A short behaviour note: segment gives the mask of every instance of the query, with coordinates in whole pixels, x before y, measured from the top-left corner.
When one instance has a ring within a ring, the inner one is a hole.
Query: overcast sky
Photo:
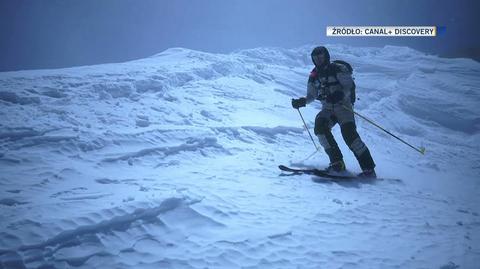
[[[479,15],[480,1],[470,0],[410,0],[396,1],[374,0],[355,1],[285,0],[154,0],[31,0],[0,0],[0,71],[27,69],[52,68],[125,61],[145,57],[172,47],[182,47],[211,52],[228,52],[239,49],[263,46],[276,46],[288,48],[308,44],[342,43],[359,46],[405,45],[428,53],[448,56],[480,58]],[[445,35],[433,38],[398,38],[372,37],[326,38],[325,30],[326,25],[435,25],[448,27]]]

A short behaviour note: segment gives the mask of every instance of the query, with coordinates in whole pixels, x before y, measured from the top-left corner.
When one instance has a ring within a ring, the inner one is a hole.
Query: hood
[[[330,55],[326,47],[322,46],[318,46],[313,49],[311,53],[312,61],[315,65],[315,62],[313,60],[313,56],[321,54],[324,54],[326,60],[324,65],[322,66],[328,65],[330,62]]]

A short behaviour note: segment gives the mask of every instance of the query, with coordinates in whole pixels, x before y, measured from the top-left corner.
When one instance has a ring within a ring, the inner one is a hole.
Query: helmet
[[[313,49],[311,53],[312,62],[317,66],[317,64],[314,59],[317,58],[314,56],[323,55],[324,59],[322,66],[324,66],[330,63],[330,55],[327,49],[323,46],[318,46]]]

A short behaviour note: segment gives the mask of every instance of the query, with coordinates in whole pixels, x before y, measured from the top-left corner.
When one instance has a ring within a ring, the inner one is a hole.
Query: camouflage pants
[[[372,158],[369,150],[365,144],[361,139],[356,129],[354,114],[352,112],[341,105],[337,105],[330,109],[322,109],[317,115],[315,121],[315,127],[314,131],[319,140],[320,143],[329,157],[331,163],[343,160],[343,156],[332,134],[331,129],[338,123],[340,126],[342,135],[345,142],[357,159],[362,170],[372,169],[376,166]]]

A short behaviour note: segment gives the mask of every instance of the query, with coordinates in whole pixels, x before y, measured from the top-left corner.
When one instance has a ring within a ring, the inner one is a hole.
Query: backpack
[[[342,60],[336,60],[331,63],[336,64],[340,64],[346,67],[351,75],[352,73],[353,75],[353,70],[352,66],[348,63]],[[354,80],[352,77],[353,81],[353,84],[350,90],[351,103],[354,104],[356,100],[356,85]],[[337,80],[337,69],[335,68],[333,68],[334,72],[334,75]]]

